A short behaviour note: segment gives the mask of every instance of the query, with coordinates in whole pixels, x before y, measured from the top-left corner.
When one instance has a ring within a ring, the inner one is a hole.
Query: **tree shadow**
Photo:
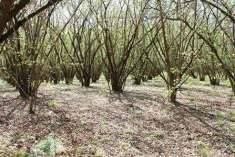
[[[198,109],[188,105],[184,104],[180,102],[176,102],[172,105],[171,110],[174,113],[175,117],[182,118],[177,120],[181,121],[186,127],[189,124],[185,123],[186,121],[186,119],[192,118],[197,121],[201,123],[206,128],[210,131],[214,133],[213,134],[211,137],[211,141],[218,142],[216,141],[219,137],[224,143],[228,144],[235,143],[235,136],[232,135],[227,132],[224,128],[218,126],[214,126],[209,122],[212,121],[216,121],[217,119],[216,115],[211,113],[208,113],[207,110],[202,110],[202,108]],[[226,118],[224,119],[230,122],[235,122],[235,121],[231,119]],[[192,121],[191,121],[192,123],[194,122]],[[217,138],[215,138],[216,136]]]
[[[30,100],[26,100],[19,97],[21,96],[16,96],[18,97],[13,97],[10,99],[0,98],[2,99],[0,102],[0,111],[1,109],[0,118],[0,122],[2,123],[6,122],[6,123],[15,117],[17,116],[15,115],[22,112],[24,114],[29,114],[28,111],[28,107],[30,104]],[[39,92],[38,96],[35,101],[35,112],[37,113],[41,113],[49,109],[48,106],[48,102],[52,100],[53,99],[48,96],[44,95],[40,93]]]

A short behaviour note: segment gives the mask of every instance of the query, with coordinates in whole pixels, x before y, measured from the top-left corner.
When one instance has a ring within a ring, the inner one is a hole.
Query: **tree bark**
[[[29,114],[35,114],[35,109],[34,111],[35,103],[35,99],[36,98],[32,97],[29,103]]]
[[[169,94],[168,101],[172,103],[175,103],[176,101],[177,94],[177,90],[175,88],[171,88],[170,90],[169,88]]]
[[[16,4],[14,6],[15,0],[1,0],[0,5],[0,43],[4,42],[5,41],[16,31],[29,20],[44,11],[48,8],[59,2],[63,0],[49,0],[45,5],[38,9],[34,11],[26,17],[19,21],[17,23],[4,33],[5,30],[7,26],[7,23],[10,21],[23,9],[32,1],[30,0],[21,0]]]
[[[98,80],[94,78],[92,78],[92,83],[96,83]]]
[[[87,76],[88,77],[84,77],[83,81],[82,86],[87,87],[91,86],[90,85],[91,79],[91,77]]]
[[[233,80],[229,78],[229,79],[231,86],[233,94],[235,95],[235,80]]]
[[[220,84],[220,80],[216,78],[209,77],[210,81],[210,84],[215,86],[219,86]]]
[[[122,84],[121,86],[119,82],[119,81],[115,79],[113,80],[111,80],[112,91],[119,93],[123,92]]]
[[[136,85],[140,85],[141,83],[141,78],[134,78],[134,84]]]
[[[199,77],[200,81],[205,81],[205,75],[201,74],[199,74]]]
[[[177,89],[175,87],[175,83],[176,79],[174,74],[172,72],[168,72],[168,90],[169,94],[168,97],[168,101],[174,103],[176,102]]]

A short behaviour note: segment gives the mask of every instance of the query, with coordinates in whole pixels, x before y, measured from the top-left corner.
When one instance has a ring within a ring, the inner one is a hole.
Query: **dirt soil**
[[[24,149],[30,152],[42,140],[48,137],[52,137],[60,140],[66,149],[55,156],[90,156],[125,157],[193,157],[205,155],[215,157],[234,157],[235,147],[235,101],[231,94],[231,89],[227,87],[223,86],[214,87],[206,85],[185,85],[178,94],[178,104],[169,104],[165,99],[166,95],[163,83],[159,81],[150,81],[140,86],[135,86],[128,84],[123,94],[111,94],[104,82],[100,81],[89,88],[83,88],[77,83],[67,86],[63,84],[58,85],[44,84],[41,86],[37,103],[36,114],[32,115],[28,114],[28,103],[17,97],[18,93],[11,86],[5,86],[0,89],[0,156],[10,156],[17,150]]]

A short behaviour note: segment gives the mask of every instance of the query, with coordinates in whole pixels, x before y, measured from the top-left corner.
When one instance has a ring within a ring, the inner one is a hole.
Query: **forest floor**
[[[135,86],[128,83],[124,93],[120,94],[111,94],[103,80],[93,84],[91,88],[83,88],[76,82],[72,85],[68,86],[62,83],[58,85],[44,84],[40,87],[39,98],[37,103],[36,114],[32,115],[28,114],[28,108],[27,103],[18,98],[18,93],[11,87],[5,84],[0,86],[0,156],[15,156],[27,151],[36,156],[44,156],[36,151],[39,148],[53,157],[53,155],[47,147],[53,149],[50,142],[46,143],[45,140],[52,140],[60,146],[55,146],[56,156],[79,156],[142,157],[192,157],[196,156],[229,157],[234,157],[235,147],[235,99],[231,94],[231,89],[225,86],[210,87],[208,82],[201,82],[193,80],[184,85],[178,94],[178,104],[169,104],[165,99],[166,95],[163,82],[157,80],[149,81],[139,86]]]

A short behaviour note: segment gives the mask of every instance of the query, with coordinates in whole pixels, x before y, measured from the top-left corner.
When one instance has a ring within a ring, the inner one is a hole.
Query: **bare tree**
[[[52,6],[58,4],[58,3],[63,0],[49,0],[45,2],[42,6],[42,1],[37,2],[39,1],[24,0],[20,0],[16,2],[15,0],[1,0],[0,5],[0,43],[4,42],[4,41],[29,20],[36,16]],[[40,7],[37,7],[33,8],[33,9],[27,6],[32,3],[36,3],[40,4]],[[26,16],[20,17],[19,18],[19,14],[23,12],[27,12],[29,14],[23,14]],[[13,23],[12,21],[15,17],[17,20]]]
[[[104,49],[102,53],[103,62],[106,68],[107,76],[111,82],[112,90],[116,92],[122,92],[127,78],[134,68],[135,68],[136,62],[131,61],[130,58],[134,58],[136,46],[144,39],[144,33],[140,31],[142,30],[141,27],[142,26],[146,7],[149,1],[141,1],[141,4],[131,0],[125,1],[112,1],[114,0],[104,1],[102,0],[99,9],[94,11],[97,13],[97,20],[102,30],[102,38],[100,39],[101,43],[104,43]]]
[[[234,57],[235,37],[235,31],[234,8],[235,6],[233,1],[223,0],[219,1],[215,0],[211,1],[205,0],[200,0],[201,4],[197,0],[198,5],[202,6],[196,10],[197,14],[200,20],[197,20],[197,26],[193,27],[189,20],[190,19],[183,19],[179,17],[169,19],[174,20],[180,21],[187,25],[187,27],[194,31],[200,39],[204,41],[204,42],[210,49],[210,50],[215,56],[219,63],[223,69],[227,77],[229,78],[234,95],[235,93],[235,78],[234,61],[235,61]],[[226,38],[224,45],[218,45],[218,43],[213,36],[218,32],[223,33]],[[225,49],[227,50],[221,53],[221,49]],[[189,0],[189,5],[192,4]]]
[[[18,90],[22,98],[27,100],[31,99],[31,97],[33,101],[37,96],[38,89],[40,85],[47,76],[47,67],[45,66],[46,62],[46,53],[42,52],[48,52],[47,49],[48,48],[45,44],[49,43],[48,38],[48,33],[47,33],[49,19],[44,15],[39,16],[33,20],[28,21],[19,31],[18,30],[12,39],[4,46],[2,50],[4,62],[2,72],[4,73],[3,78],[6,80]],[[30,104],[30,113],[33,113],[33,104]],[[48,22],[43,22],[47,20]]]
[[[95,19],[90,8],[90,3],[83,3],[83,7],[87,9],[86,10],[81,8],[73,20],[71,26],[67,32],[64,32],[68,35],[64,35],[64,38],[60,37],[64,50],[67,54],[67,58],[75,65],[75,68],[77,75],[78,78],[82,84],[82,86],[89,87],[91,82],[94,66],[97,54],[103,44],[98,41],[98,35],[99,37],[97,23],[95,23]]]
[[[170,102],[176,102],[176,95],[178,90],[187,79],[189,77],[188,74],[189,71],[198,51],[195,48],[194,32],[192,30],[188,29],[186,25],[182,23],[174,22],[167,19],[167,9],[171,10],[171,16],[184,16],[187,11],[185,6],[181,5],[180,0],[171,5],[167,5],[167,1],[162,1],[158,0],[155,5],[159,7],[156,10],[157,17],[155,25],[158,29],[160,28],[158,35],[155,41],[157,41],[153,45],[153,52],[151,52],[155,54],[155,61],[150,61],[156,65],[161,66],[165,69],[160,75],[166,83],[168,91],[168,98]]]

